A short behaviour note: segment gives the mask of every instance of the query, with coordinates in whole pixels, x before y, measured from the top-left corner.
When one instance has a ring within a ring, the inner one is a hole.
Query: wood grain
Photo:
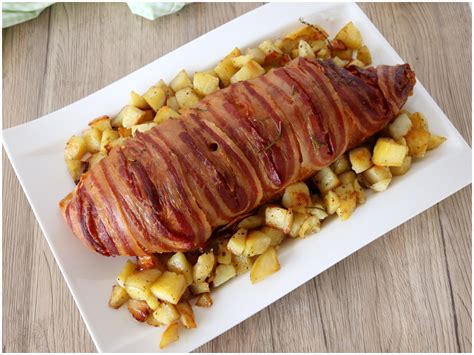
[[[352,255],[272,305],[197,350],[201,352],[270,352],[274,351],[339,352],[468,352],[472,350],[471,327],[471,186],[447,199]],[[256,3],[197,3],[188,6],[178,13],[151,22],[131,14],[125,4],[59,3],[45,10],[37,19],[3,30],[3,124],[5,128],[24,123],[69,104],[99,89],[210,30],[260,5]],[[95,348],[5,154],[3,156],[3,352],[94,352]],[[471,14],[468,4],[381,4],[362,3],[361,7],[402,57],[414,67],[417,76],[467,141],[471,142]]]

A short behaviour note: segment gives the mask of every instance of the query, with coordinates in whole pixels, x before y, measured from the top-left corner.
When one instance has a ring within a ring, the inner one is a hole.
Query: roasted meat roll
[[[139,256],[157,252],[189,251],[203,246],[216,229],[231,225],[257,207],[277,196],[290,184],[307,179],[317,170],[327,166],[348,149],[357,145],[384,127],[400,110],[415,86],[415,75],[408,64],[393,66],[380,66],[364,69],[353,66],[348,69],[339,68],[332,61],[298,58],[281,68],[274,69],[255,79],[234,84],[203,99],[196,107],[186,110],[180,119],[167,121],[144,133],[140,133],[111,150],[108,156],[95,165],[82,177],[75,190],[59,203],[65,219],[75,235],[88,247],[106,256],[120,255]]]

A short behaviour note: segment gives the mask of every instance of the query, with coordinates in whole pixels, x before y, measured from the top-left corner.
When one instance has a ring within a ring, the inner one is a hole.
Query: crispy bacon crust
[[[75,234],[86,246],[104,255],[145,255],[155,252],[186,251],[202,247],[217,228],[230,224],[280,193],[289,184],[304,180],[317,170],[327,166],[348,149],[358,144],[381,129],[395,116],[411,94],[415,83],[415,77],[408,64],[362,69],[353,66],[348,69],[339,68],[331,61],[297,58],[282,68],[273,69],[265,75],[253,80],[234,84],[207,97],[194,108],[186,111],[181,120],[170,120],[145,133],[140,133],[114,149],[81,179],[75,191],[68,195],[60,204],[65,220]]]

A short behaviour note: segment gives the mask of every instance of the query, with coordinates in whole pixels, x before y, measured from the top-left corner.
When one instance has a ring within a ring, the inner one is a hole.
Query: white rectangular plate
[[[128,99],[130,90],[144,91],[161,77],[168,82],[182,67],[191,72],[210,68],[234,47],[246,48],[266,39],[276,38],[300,26],[299,18],[322,25],[333,37],[337,30],[351,19],[361,31],[364,41],[372,51],[374,63],[395,64],[404,62],[356,4],[292,3],[271,3],[246,14],[206,34],[103,89],[69,106],[23,125],[3,131],[4,146],[23,188],[98,350],[105,352],[157,352],[161,330],[134,321],[125,309],[113,310],[106,306],[112,284],[124,262],[123,258],[107,258],[91,252],[82,246],[69,230],[59,214],[58,201],[74,188],[63,161],[63,150],[66,140],[84,129],[91,118],[105,114],[114,115]],[[179,341],[169,346],[166,350],[184,352],[190,351],[205,343],[254,314],[347,256],[460,189],[471,182],[471,149],[423,87],[419,81],[406,107],[426,114],[432,132],[446,136],[448,141],[416,164],[406,176],[395,179],[386,192],[370,195],[368,202],[357,209],[351,219],[345,222],[331,221],[316,236],[286,244],[280,251],[281,271],[257,285],[251,285],[248,275],[237,278],[213,293],[214,305],[209,309],[195,308],[198,329],[181,332]]]

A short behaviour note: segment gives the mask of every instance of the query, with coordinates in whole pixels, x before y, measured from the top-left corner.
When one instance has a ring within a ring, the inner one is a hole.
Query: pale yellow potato
[[[232,253],[228,250],[227,245],[228,241],[221,241],[218,246],[217,257],[217,261],[219,264],[223,264],[227,265],[231,264],[232,258]]]
[[[119,138],[118,132],[112,129],[108,129],[102,132],[101,142],[101,146],[100,149],[102,152],[106,152],[106,146],[115,140]]]
[[[312,206],[305,209],[305,213],[307,213],[318,218],[319,220],[323,220],[328,217],[328,214],[323,206],[323,205],[319,206]]]
[[[310,45],[306,41],[302,40],[300,40],[298,44],[298,56],[300,57],[315,58],[315,55]]]
[[[99,152],[94,154],[86,161],[89,163],[89,169],[91,168],[107,156],[107,153],[102,151]]]
[[[403,175],[409,170],[411,166],[412,159],[411,157],[407,155],[404,159],[402,165],[397,167],[390,167],[390,170],[393,176],[399,176]]]
[[[145,321],[147,324],[155,327],[159,327],[164,326],[156,320],[153,315],[153,313],[152,313],[150,314],[149,314]]]
[[[241,55],[239,48],[235,48],[221,61],[220,61],[214,69],[214,71],[217,75],[225,88],[227,86],[231,83],[230,82],[231,77],[236,73],[238,69],[234,67],[232,63],[232,59]]]
[[[328,214],[331,215],[335,213],[340,204],[339,198],[335,192],[333,191],[328,191],[325,195],[323,200],[325,208]]]
[[[200,255],[196,263],[193,267],[193,278],[195,282],[201,282],[205,281],[208,276],[210,276],[214,268],[216,262],[215,257],[212,251],[205,253]]]
[[[334,39],[342,41],[348,48],[355,49],[359,49],[362,45],[362,36],[358,28],[351,21],[344,26],[337,34]]]
[[[310,44],[314,52],[316,53],[321,50],[324,49],[328,49],[328,45],[326,40],[325,39],[321,39],[319,40],[311,41]]]
[[[336,175],[339,175],[347,171],[351,170],[351,165],[346,153],[337,158],[331,165],[331,168]]]
[[[361,61],[357,59],[356,59],[349,61],[349,65],[353,65],[358,67],[360,68],[364,68],[366,67],[365,63],[364,63]]]
[[[340,58],[336,56],[332,58],[334,62],[337,66],[343,68],[341,67],[345,67],[349,62],[350,61],[346,60]]]
[[[369,185],[372,185],[380,181],[387,179],[391,179],[392,175],[390,169],[387,167],[378,166],[374,166],[369,169],[365,171],[364,171],[363,175],[365,179]]]
[[[205,307],[207,308],[212,306],[213,302],[211,297],[209,293],[202,293],[198,298],[195,304],[197,306],[201,307]]]
[[[99,151],[101,147],[101,142],[102,132],[98,129],[94,127],[92,127],[83,132],[83,136],[86,143],[88,153],[95,153]]]
[[[145,301],[152,310],[156,310],[160,305],[160,301],[152,294],[150,290],[149,289],[146,293],[146,299]]]
[[[269,40],[265,40],[258,45],[258,48],[264,52],[266,56],[267,56],[273,52],[280,53],[284,53],[270,41]]]
[[[180,320],[184,327],[188,329],[196,328],[197,326],[192,308],[188,301],[180,301],[176,306],[176,307],[180,314]]]
[[[257,63],[262,64],[264,63],[265,59],[265,54],[260,48],[256,47],[254,48],[249,48],[246,50],[246,54],[249,55],[253,56],[252,57]]]
[[[257,258],[252,266],[250,274],[250,278],[252,283],[256,283],[262,280],[276,272],[280,269],[280,265],[278,260],[276,251],[274,247],[270,247],[266,252],[259,256]]]
[[[304,238],[309,235],[320,231],[321,227],[321,224],[320,219],[315,216],[308,216],[304,222],[301,226],[298,233],[298,237],[300,238]]]
[[[286,187],[282,199],[282,204],[285,208],[289,208],[308,207],[311,203],[311,198],[308,186],[303,182],[298,182],[300,183],[295,183]]]
[[[168,97],[166,102],[166,106],[170,108],[176,112],[179,111],[180,107],[178,102],[175,96],[172,96]]]
[[[146,123],[142,123],[131,127],[132,136],[133,136],[134,138],[138,131],[139,132],[143,133],[157,126],[158,124],[155,122],[148,122]]]
[[[145,111],[142,110],[130,105],[126,105],[128,106],[124,106],[117,116],[112,120],[112,126],[117,127],[122,126],[126,128],[130,128],[134,125],[144,122],[145,115]],[[105,129],[104,131],[110,131],[110,129]]]
[[[198,72],[194,74],[193,83],[194,89],[198,95],[203,96],[203,97],[211,94],[219,89],[219,78],[208,73]]]
[[[164,88],[156,86],[151,86],[143,95],[143,97],[149,106],[156,112],[161,107],[165,104],[166,100],[166,92]]]
[[[176,92],[175,96],[180,107],[181,108],[189,108],[195,106],[200,100],[198,96],[193,90],[191,87],[186,87]]]
[[[408,115],[407,115],[403,113],[397,116],[388,126],[388,131],[391,137],[397,140],[403,137],[409,132],[412,127],[413,124]]]
[[[140,95],[134,91],[132,89],[130,96],[130,105],[138,108],[142,110],[146,110],[151,108],[150,106],[144,98]]]
[[[375,165],[382,166],[402,166],[404,159],[408,153],[408,146],[397,144],[393,139],[387,138],[378,138],[375,146],[373,152],[372,161]]]
[[[382,192],[386,190],[391,181],[391,178],[387,178],[387,179],[382,180],[370,186],[370,190],[371,189],[378,192]]]
[[[166,95],[166,97],[169,97],[174,95],[174,91],[167,85],[163,79],[160,79],[160,80],[155,86],[163,89]]]
[[[145,301],[141,301],[132,299],[127,300],[127,306],[128,310],[135,319],[140,322],[145,322],[151,312],[151,310]]]
[[[333,57],[337,57],[342,60],[349,62],[353,60],[352,59],[353,52],[351,49],[347,48],[345,49],[337,50],[333,50],[331,54]]]
[[[109,300],[108,305],[112,308],[118,309],[119,308],[125,303],[129,300],[129,296],[125,289],[118,285],[113,285],[112,290]]]
[[[64,151],[64,156],[66,160],[80,160],[87,151],[87,144],[83,136],[72,136],[68,141],[66,144],[65,153]]]
[[[213,285],[214,287],[218,287],[231,279],[236,276],[236,271],[233,265],[223,265],[221,264],[216,267],[214,280],[213,281]]]
[[[95,128],[101,131],[103,131],[107,129],[111,129],[112,128],[111,123],[111,121],[109,117],[104,115],[105,116],[101,116],[95,119],[88,124],[91,128]]]
[[[120,137],[107,144],[105,148],[107,152],[110,152],[111,149],[116,146],[120,146],[124,144],[124,143],[127,139],[128,138]],[[97,154],[104,153],[102,152],[98,152],[100,153],[95,153]]]
[[[158,299],[174,304],[178,303],[186,288],[186,279],[182,274],[166,271],[151,285],[150,290]]]
[[[345,199],[340,199],[340,203],[338,208],[337,208],[336,212],[340,219],[341,220],[347,220],[352,214],[356,207],[357,203],[357,196],[354,192],[354,194],[349,195],[349,197]]]
[[[86,163],[85,163],[80,160],[74,159],[70,159],[65,161],[69,173],[74,182],[78,182],[79,181],[81,176],[84,172],[86,168]]]
[[[131,275],[137,271],[137,265],[128,259],[117,277],[116,282],[122,287],[124,287],[126,279]]]
[[[251,60],[254,59],[252,55],[251,54],[247,54],[245,55],[241,55],[237,57],[233,58],[231,58],[232,63],[234,67],[239,68],[243,67],[246,64]]]
[[[176,76],[170,83],[169,85],[174,92],[178,92],[178,91],[188,87],[192,87],[193,85],[191,79],[185,70],[181,70]]]
[[[177,119],[181,117],[181,115],[173,109],[170,107],[166,106],[162,106],[157,112],[154,118],[153,122],[157,123],[158,124],[163,122],[169,119]]]
[[[163,349],[171,343],[176,342],[179,338],[179,323],[175,322],[177,323],[170,324],[165,330],[162,335],[162,337],[160,343],[160,349]]]
[[[266,251],[271,244],[271,238],[262,232],[257,230],[249,231],[246,241],[246,245],[244,250],[243,255],[251,257],[252,256],[259,255]]]
[[[278,229],[272,227],[266,226],[265,226],[260,229],[260,231],[269,237],[271,241],[269,246],[277,246],[281,244],[285,237],[285,233]]]
[[[349,183],[342,184],[333,190],[337,195],[338,196],[340,201],[351,198],[352,193],[353,195],[354,189],[352,182],[347,182]]]
[[[359,183],[359,182],[357,179],[353,181],[353,188],[356,194],[357,202],[357,203],[361,204],[365,203],[366,199],[365,193],[364,190]]]
[[[290,229],[289,236],[293,238],[298,238],[301,227],[306,220],[306,219],[310,217],[310,215],[305,213],[293,212],[293,221]]]
[[[326,193],[330,190],[340,185],[340,181],[336,174],[332,171],[330,167],[327,167],[320,170],[316,173],[312,179],[314,183],[322,194]]]
[[[241,255],[232,255],[232,264],[234,267],[238,276],[245,273],[249,271],[252,265],[252,260],[250,257]]]
[[[149,269],[136,272],[127,277],[124,284],[124,288],[132,299],[143,301],[146,301],[147,297],[147,292],[151,286],[158,278],[162,273],[159,269]]]
[[[181,252],[176,252],[167,262],[167,266],[170,271],[181,274],[185,277],[186,282],[189,287],[193,281],[193,268],[191,264],[187,259],[185,255]]]
[[[430,133],[424,128],[412,128],[405,137],[409,151],[409,155],[413,157],[424,157],[425,154],[428,148],[428,144],[430,139]]]
[[[366,147],[360,147],[352,149],[349,153],[349,159],[351,163],[352,169],[358,174],[363,172],[368,169],[373,165],[372,158],[370,150]]]
[[[366,45],[364,45],[358,49],[357,55],[357,59],[363,62],[364,64],[369,65],[372,63],[372,59],[370,51]]]
[[[167,302],[161,302],[157,309],[153,312],[153,316],[157,322],[158,322],[162,325],[168,325],[175,322],[180,319],[180,314],[177,309],[176,306]]]
[[[205,282],[194,282],[190,285],[190,289],[193,295],[198,295],[204,293],[209,293],[210,291],[209,283]]]
[[[260,66],[261,65],[256,62],[257,61],[251,60],[249,62],[242,67],[231,77],[230,81],[231,83],[235,83],[241,81],[249,80],[257,77],[264,74],[265,73],[265,69]]]
[[[265,221],[265,217],[263,215],[257,214],[256,215],[252,215],[245,218],[238,224],[238,228],[244,228],[248,230],[257,228],[264,225]]]
[[[354,171],[346,171],[338,176],[338,177],[342,184],[352,184],[356,179],[356,175]]]
[[[271,227],[282,230],[285,233],[290,233],[291,225],[293,221],[293,215],[292,211],[276,206],[270,206],[265,208],[265,224]]]
[[[247,235],[248,233],[247,229],[243,228],[240,228],[229,240],[227,244],[227,248],[232,254],[237,255],[242,255],[245,249]]]
[[[430,134],[430,136],[428,142],[427,150],[432,150],[436,148],[440,145],[446,141],[446,137],[434,135]]]

